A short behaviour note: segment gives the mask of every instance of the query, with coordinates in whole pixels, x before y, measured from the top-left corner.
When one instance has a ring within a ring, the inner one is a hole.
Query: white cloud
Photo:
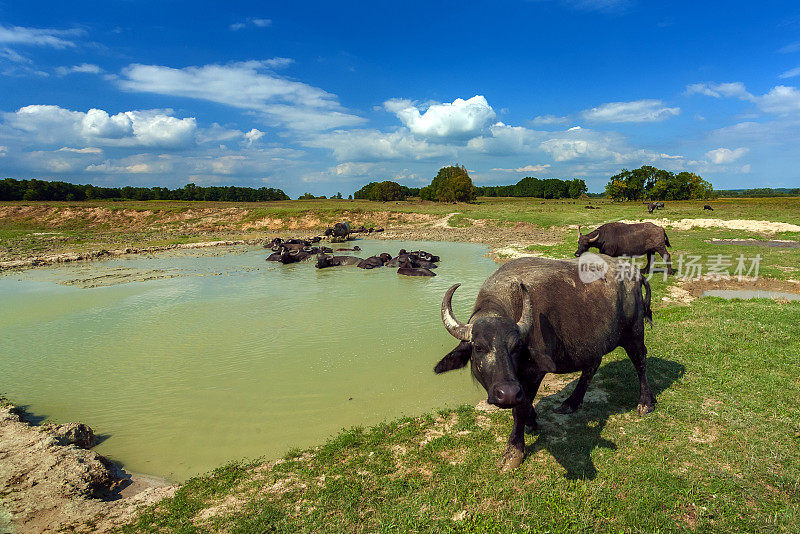
[[[104,71],[98,66],[93,64],[83,63],[81,64],[68,67],[64,66],[57,67],[55,70],[59,76],[65,76],[69,74],[76,73],[99,74]]]
[[[67,147],[63,147],[56,150],[59,152],[68,152],[80,154],[100,154],[104,151],[100,148],[92,147],[88,147],[80,149]]]
[[[139,146],[172,147],[186,146],[193,143],[197,127],[195,118],[181,119],[171,116],[160,110],[136,111],[129,111],[110,116],[105,110],[91,109],[86,113],[74,111],[51,105],[31,105],[24,107],[13,113],[3,113],[4,124],[14,131],[26,133],[29,138],[40,143],[77,144],[88,142],[110,146]]]
[[[794,87],[779,85],[771,89],[770,92],[757,98],[757,104],[763,110],[770,113],[783,114],[795,113],[800,111],[800,91]]]
[[[751,94],[742,82],[735,82],[722,84],[702,83],[692,84],[687,87],[686,94],[701,94],[717,98],[724,97],[733,97],[754,103],[761,111],[782,115],[793,114],[800,111],[800,92],[796,87],[780,85],[774,87],[767,93],[760,96]]]
[[[432,158],[449,157],[454,156],[456,152],[455,148],[442,144],[434,144],[417,138],[404,129],[389,133],[372,130],[359,129],[350,131],[340,130],[317,135],[302,142],[306,146],[332,150],[335,157],[340,161],[378,161],[386,159],[403,159],[419,161]]]
[[[13,62],[23,64],[32,64],[32,60],[20,54],[12,49],[7,47],[2,47],[4,48],[0,48],[0,57],[5,58]]]
[[[723,97],[736,97],[748,100],[753,96],[746,90],[745,86],[742,82],[716,83],[710,83],[702,82],[688,85],[685,92],[686,95],[701,94],[717,98]]]
[[[652,122],[661,121],[680,113],[680,107],[665,107],[663,102],[660,100],[645,99],[631,102],[616,102],[606,103],[599,106],[583,111],[582,114],[587,120],[602,122]]]
[[[271,66],[269,62],[286,64],[286,57],[263,61],[252,61],[222,65],[210,65],[189,67],[178,69],[163,66],[134,64],[124,69],[118,83],[121,88],[129,91],[144,92],[206,100],[248,110],[261,112],[275,124],[298,130],[314,130],[357,125],[364,122],[363,118],[347,113],[339,103],[336,96],[321,89],[277,75],[269,70]]]
[[[0,145],[0,157],[5,157],[8,153],[8,147],[3,145]]]
[[[537,126],[556,125],[561,125],[569,122],[569,118],[564,116],[544,115],[540,115],[531,120],[532,124]]]
[[[710,159],[712,163],[719,165],[734,162],[748,152],[747,148],[741,147],[743,148],[737,148],[733,150],[725,148],[720,148],[706,152],[706,157]]]
[[[412,133],[426,137],[453,138],[467,138],[479,135],[496,116],[494,111],[482,95],[477,95],[467,100],[458,98],[451,103],[435,103],[430,105],[423,114],[411,101],[402,99],[392,99],[384,102],[384,107],[389,111],[395,114]]]
[[[375,167],[375,163],[367,163],[345,162],[333,167],[329,168],[328,172],[336,176],[348,178],[353,177],[357,177],[368,176]]]
[[[263,28],[271,26],[273,20],[264,18],[249,18],[244,21],[233,23],[229,25],[229,29],[233,31],[237,31],[243,29],[247,27],[252,27]]]
[[[266,133],[254,128],[243,135],[247,141],[248,146],[252,146],[252,145],[260,140]]]
[[[800,67],[798,67],[786,71],[779,75],[779,78],[783,79],[788,78],[795,77],[800,75]]]
[[[10,27],[0,25],[0,44],[10,44],[48,47],[61,49],[75,46],[74,42],[67,38],[83,35],[84,31],[77,29],[65,30],[45,29],[21,27]]]
[[[549,168],[550,168],[550,164],[539,164],[535,165],[527,165],[523,167],[515,168],[495,168],[489,169],[492,171],[521,173],[536,172],[536,173],[544,171]]]

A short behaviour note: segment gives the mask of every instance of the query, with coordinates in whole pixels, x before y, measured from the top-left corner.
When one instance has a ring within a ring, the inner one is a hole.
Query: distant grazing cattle
[[[578,248],[575,253],[576,258],[592,247],[598,248],[599,252],[614,257],[647,255],[647,264],[644,269],[645,273],[649,271],[654,253],[659,253],[667,264],[669,275],[673,274],[671,263],[671,257],[666,248],[671,246],[664,229],[650,222],[631,224],[616,222],[602,225],[598,229],[586,234],[580,234],[580,226]]]
[[[710,205],[706,204],[703,209],[706,210],[714,211],[714,210]]]

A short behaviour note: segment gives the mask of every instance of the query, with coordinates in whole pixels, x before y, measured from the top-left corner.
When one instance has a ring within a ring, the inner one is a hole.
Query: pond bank
[[[37,425],[30,422],[31,416],[17,406],[5,404],[0,400],[0,455],[0,532],[33,532],[52,531],[103,532],[113,530],[115,526],[129,521],[139,506],[155,503],[174,494],[177,487],[155,477],[127,473],[105,457],[89,449],[95,441],[94,433],[87,426],[75,423]]]

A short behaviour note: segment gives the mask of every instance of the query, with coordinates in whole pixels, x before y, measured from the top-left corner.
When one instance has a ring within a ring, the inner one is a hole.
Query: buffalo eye
[[[488,348],[482,345],[475,345],[474,348],[475,353],[480,354],[485,354],[489,352]]]

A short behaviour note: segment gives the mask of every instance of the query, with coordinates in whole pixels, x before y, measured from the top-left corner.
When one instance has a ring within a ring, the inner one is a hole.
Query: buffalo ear
[[[462,368],[466,365],[470,358],[472,353],[472,346],[470,342],[465,341],[461,341],[456,348],[442,358],[434,368],[434,372],[438,374],[456,369]]]

